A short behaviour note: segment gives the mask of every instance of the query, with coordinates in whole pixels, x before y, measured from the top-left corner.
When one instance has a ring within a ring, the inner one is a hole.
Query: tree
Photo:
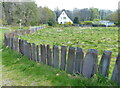
[[[61,12],[57,6],[54,10],[56,17],[56,22]]]
[[[91,13],[90,18],[91,21],[95,20],[93,19],[98,19],[99,17],[99,12],[97,8],[90,8]]]
[[[106,17],[112,13],[114,13],[112,11],[108,10],[99,10],[99,19],[104,20],[106,20]]]
[[[106,19],[114,22],[118,22],[118,15],[119,17],[118,12],[119,10],[116,11],[107,16]]]
[[[79,20],[78,17],[75,17],[73,23],[75,24],[79,24]]]
[[[35,2],[2,2],[2,5],[5,19],[8,25],[13,25],[13,24],[17,25],[18,24],[20,19],[22,19],[22,23],[24,26],[35,25],[37,24],[38,20],[37,5],[36,6]]]
[[[39,15],[39,22],[45,24],[47,24],[50,18],[51,19],[56,20],[55,17],[56,19],[55,13],[47,7],[42,7],[44,8],[40,7],[39,7],[38,11]]]

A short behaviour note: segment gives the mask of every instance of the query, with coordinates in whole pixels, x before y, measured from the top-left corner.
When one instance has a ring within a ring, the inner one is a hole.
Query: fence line
[[[17,30],[10,33],[5,33],[4,36],[4,42],[5,46],[7,46],[12,49],[20,53],[25,56],[26,56],[31,60],[35,61],[36,62],[41,62],[44,64],[46,64],[55,68],[60,68],[60,69],[65,71],[70,74],[81,74],[85,77],[87,78],[91,78],[97,72],[103,75],[103,76],[108,77],[109,75],[109,70],[111,58],[112,53],[111,51],[107,51],[105,50],[101,58],[100,64],[98,66],[98,51],[95,49],[88,49],[87,53],[85,54],[82,49],[83,48],[76,47],[78,48],[73,47],[69,47],[68,50],[66,46],[61,46],[61,47],[54,45],[53,44],[52,49],[50,45],[42,45],[44,44],[37,45],[33,43],[32,44],[28,42],[25,40],[20,39],[15,36],[18,36],[26,34],[33,33],[39,30],[45,28],[43,27],[35,27],[37,28],[32,28],[29,30]],[[120,52],[117,57],[116,64],[115,64],[111,79],[120,85]]]

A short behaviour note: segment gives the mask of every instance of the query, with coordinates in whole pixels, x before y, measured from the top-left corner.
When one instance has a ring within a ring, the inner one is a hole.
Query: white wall
[[[73,24],[72,20],[69,18],[65,12],[64,10],[58,18],[58,23],[61,24],[65,24],[67,22],[71,22]]]

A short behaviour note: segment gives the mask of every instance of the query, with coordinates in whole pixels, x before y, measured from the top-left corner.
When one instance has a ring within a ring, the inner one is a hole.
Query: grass
[[[34,43],[38,45],[40,44],[44,44],[47,45],[47,44],[51,45],[55,45],[62,46],[62,45],[67,46],[80,47],[84,49],[84,51],[88,51],[86,50],[91,48],[93,49],[97,49],[99,52],[99,54],[102,54],[104,50],[109,50],[113,52],[113,56],[115,57],[117,56],[118,48],[118,28],[116,27],[107,27],[109,28],[103,27],[99,27],[89,28],[73,27],[52,27],[54,28],[50,27],[52,28],[48,28],[41,30],[40,30],[37,32],[36,33],[27,35],[21,36],[21,39],[24,39],[28,41],[29,42]]]
[[[3,85],[12,86],[113,86],[117,85],[113,82],[102,76],[97,74],[92,78],[88,79],[83,77],[80,75],[73,76],[63,71],[61,71],[52,67],[31,61],[32,60],[28,60],[28,58],[17,53],[3,46],[3,63],[2,61],[3,66],[2,73],[3,81]]]
[[[55,69],[52,67],[39,63],[33,62],[35,61],[28,60],[28,58],[19,54],[12,50],[7,48],[8,47],[2,46],[2,76],[3,86],[36,86],[116,86],[116,83],[115,83],[104,77],[98,74],[94,75],[94,77],[89,79],[87,79],[83,77],[80,75],[73,76],[69,74],[68,74],[64,71],[58,70],[60,69]],[[24,36],[24,38],[28,37],[28,42],[30,37],[31,36],[31,40],[33,38],[32,36],[36,36],[35,35],[38,37],[37,33],[38,34],[39,32],[43,31],[45,31],[43,30],[40,31],[35,33],[29,36],[29,35]],[[3,33],[8,30],[5,30],[1,32]],[[46,29],[44,30],[46,31],[51,29]],[[37,41],[36,43],[38,44]],[[31,42],[33,41],[29,41]],[[2,37],[3,39],[3,36]]]

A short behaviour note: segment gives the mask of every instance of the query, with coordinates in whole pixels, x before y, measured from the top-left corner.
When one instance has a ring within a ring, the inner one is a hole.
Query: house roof
[[[64,10],[66,14],[70,19],[71,20],[73,21],[71,17],[68,15],[66,10],[64,9],[63,9],[58,17],[61,15]]]

